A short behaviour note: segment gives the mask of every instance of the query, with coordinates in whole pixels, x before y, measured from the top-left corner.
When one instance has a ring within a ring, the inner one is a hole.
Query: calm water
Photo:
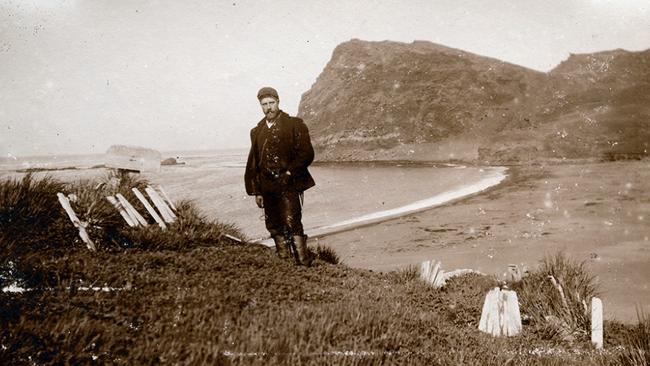
[[[453,191],[499,173],[493,168],[460,167],[425,165],[376,164],[357,164],[319,165],[309,168],[318,184],[306,192],[303,219],[304,228],[309,231],[377,212],[397,208],[446,192]],[[255,206],[254,200],[245,193],[243,179],[246,155],[246,150],[228,150],[222,151],[188,152],[170,152],[162,154],[163,158],[173,156],[184,165],[162,167],[160,172],[143,174],[151,182],[162,185],[173,200],[188,199],[195,201],[208,217],[235,224],[253,239],[267,236],[263,220],[263,212]],[[17,175],[8,170],[31,168],[59,168],[76,167],[87,168],[103,163],[103,155],[76,156],[4,159],[0,162],[1,176]],[[106,169],[83,169],[74,170],[50,171],[38,174],[55,176],[65,180],[72,180],[102,176],[106,174]]]

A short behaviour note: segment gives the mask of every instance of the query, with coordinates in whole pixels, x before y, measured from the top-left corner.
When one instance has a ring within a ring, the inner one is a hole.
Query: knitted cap
[[[257,97],[259,101],[265,97],[274,97],[274,98],[279,100],[279,97],[277,92],[274,88],[270,87],[262,87],[258,92]]]

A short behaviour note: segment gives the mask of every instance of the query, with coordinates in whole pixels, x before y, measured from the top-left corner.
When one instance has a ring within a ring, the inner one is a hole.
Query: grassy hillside
[[[52,180],[34,182],[28,177],[21,181],[5,181],[0,184],[0,247],[3,252],[0,280],[3,287],[15,282],[28,290],[21,293],[0,292],[0,361],[4,364],[116,363],[121,364],[349,364],[519,365],[542,364],[617,364],[648,347],[648,321],[634,329],[610,322],[606,326],[606,352],[593,352],[588,341],[588,324],[581,301],[596,291],[583,266],[560,256],[550,259],[520,283],[512,285],[517,292],[526,321],[522,335],[507,339],[495,339],[476,330],[484,297],[498,283],[488,276],[468,275],[451,280],[442,290],[429,288],[418,279],[418,270],[411,268],[389,274],[353,269],[343,264],[332,264],[332,253],[321,255],[311,269],[277,259],[270,248],[252,244],[239,244],[224,237],[224,233],[238,234],[234,229],[204,219],[186,202],[179,214],[179,221],[164,232],[156,227],[145,229],[125,229],[120,222],[96,221],[93,236],[100,243],[98,252],[91,252],[75,239],[75,231],[51,194],[60,190],[95,196],[96,181],[68,185]],[[561,299],[546,277],[552,273],[564,285],[570,307],[561,306]],[[625,339],[635,334],[645,334],[632,343]],[[552,316],[558,321],[547,323],[545,316]]]
[[[610,154],[626,153],[646,156],[650,134],[650,52],[629,52],[621,50],[585,55],[573,55],[549,73],[542,73],[498,60],[426,42],[401,43],[352,40],[339,45],[334,51],[331,59],[310,90],[303,94],[298,114],[309,125],[320,160],[371,160],[376,158],[407,159],[439,160],[448,157],[431,149],[428,145],[437,145],[466,160],[480,160],[494,162],[549,159],[601,158]]]

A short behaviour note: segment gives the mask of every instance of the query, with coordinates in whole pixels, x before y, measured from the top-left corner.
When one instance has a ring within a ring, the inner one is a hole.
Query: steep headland
[[[648,155],[650,136],[650,51],[634,52],[619,50],[571,56],[550,72],[544,73],[494,59],[423,41],[417,41],[410,44],[386,41],[374,42],[353,40],[339,45],[334,51],[331,59],[310,90],[303,94],[298,114],[309,125],[320,160],[461,160],[499,163],[543,159],[567,159],[640,157]]]

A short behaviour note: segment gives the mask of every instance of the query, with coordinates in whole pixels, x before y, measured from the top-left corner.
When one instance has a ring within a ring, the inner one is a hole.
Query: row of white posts
[[[137,198],[141,201],[145,208],[163,230],[167,228],[165,223],[171,223],[175,221],[177,217],[174,213],[175,207],[161,186],[157,186],[164,199],[153,187],[148,186],[145,191],[159,212],[154,209],[142,193],[136,188],[131,188]],[[120,213],[129,226],[133,227],[140,226],[148,226],[147,222],[122,194],[119,193],[114,196],[107,196],[106,198]]]
[[[145,191],[156,209],[152,206],[143,194],[136,188],[131,188],[135,195],[159,226],[164,230],[167,228],[166,224],[173,223],[177,218],[174,212],[176,208],[171,200],[160,185],[157,192],[153,187],[147,186]],[[119,193],[114,196],[107,196],[106,198],[119,212],[128,225],[132,227],[142,226],[147,227],[148,223],[144,218],[122,194]],[[70,202],[70,198],[59,192],[57,195],[58,199],[74,226],[78,228],[80,237],[90,251],[96,251],[96,246],[89,236],[86,230],[88,223],[80,220],[72,208]]]
[[[494,336],[516,336],[522,331],[522,323],[517,295],[515,291],[505,290],[496,287],[486,294],[478,329]],[[420,263],[420,278],[434,288],[440,288],[444,286],[449,278],[468,273],[481,273],[468,269],[462,269],[446,272],[442,268],[441,261],[430,260]],[[603,314],[602,301],[594,296],[591,301],[591,341],[597,349],[603,349]],[[516,281],[521,280],[521,274],[516,266],[510,265],[508,269],[509,278]],[[560,286],[554,278],[550,278],[556,288]],[[559,287],[563,299],[563,293]]]

